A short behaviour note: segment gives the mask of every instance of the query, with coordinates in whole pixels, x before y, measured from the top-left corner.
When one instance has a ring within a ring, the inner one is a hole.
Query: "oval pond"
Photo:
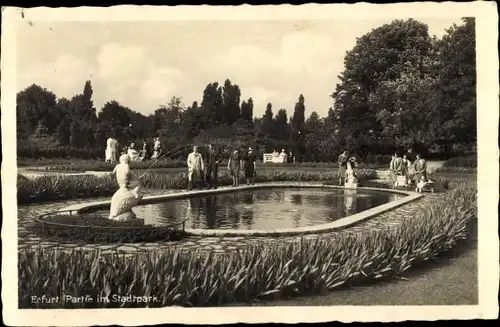
[[[159,225],[170,224],[188,218],[185,228],[196,229],[250,229],[265,230],[302,227],[327,223],[401,198],[406,195],[387,192],[360,189],[356,190],[325,188],[277,188],[273,189],[264,189],[239,191],[209,195],[198,195],[188,198],[169,200],[153,204],[137,205],[133,210],[139,218],[144,219],[146,224]],[[109,211],[101,210],[102,215],[106,217]]]

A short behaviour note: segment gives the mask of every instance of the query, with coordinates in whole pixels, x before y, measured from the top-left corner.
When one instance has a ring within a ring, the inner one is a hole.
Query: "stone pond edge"
[[[328,233],[327,232],[348,227],[366,220],[414,201],[423,197],[422,194],[414,192],[401,190],[371,187],[358,187],[359,190],[369,190],[393,193],[406,195],[405,197],[337,220],[333,222],[319,225],[287,229],[261,230],[228,230],[206,229],[184,229],[188,235],[206,237],[259,236],[263,237],[278,236],[289,236]],[[185,191],[160,195],[144,197],[138,205],[150,204],[166,200],[173,200],[198,196],[227,193],[239,191],[264,189],[269,188],[297,187],[342,189],[353,192],[357,190],[333,185],[327,185],[319,183],[275,182],[252,185],[247,185],[236,187],[225,187],[216,189]],[[111,200],[104,200],[77,204],[62,208],[55,212],[66,212],[70,211],[82,213],[105,208],[110,206]]]

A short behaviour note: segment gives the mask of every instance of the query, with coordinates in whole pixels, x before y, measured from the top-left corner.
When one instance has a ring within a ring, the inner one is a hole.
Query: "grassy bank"
[[[19,204],[53,200],[62,200],[78,198],[104,196],[111,196],[117,189],[116,179],[112,175],[99,177],[94,175],[74,176],[55,175],[57,176],[43,176],[33,179],[18,176],[17,185],[17,196]],[[258,172],[255,180],[259,183],[265,182],[298,181],[308,182],[315,181],[324,182],[337,180],[337,174],[336,170],[320,172],[288,169],[290,170],[282,170]],[[164,189],[183,189],[187,187],[187,173],[171,173],[151,172],[145,174],[141,179],[143,186],[147,188]],[[376,171],[367,169],[360,169],[358,172],[359,181],[376,178]],[[219,171],[219,186],[231,185],[232,181],[228,171]]]
[[[449,250],[461,240],[467,237],[467,224],[477,217],[476,186],[474,182],[459,182],[455,188],[436,200],[412,219],[406,220],[399,225],[380,230],[369,231],[356,234],[339,234],[333,237],[321,237],[316,240],[303,240],[296,244],[275,243],[271,245],[263,244],[254,245],[232,255],[219,255],[194,252],[181,252],[173,248],[160,252],[140,253],[130,256],[118,255],[101,256],[99,252],[87,253],[76,251],[68,253],[55,250],[27,249],[19,252],[19,299],[21,308],[48,307],[52,308],[101,307],[152,307],[173,305],[190,306],[208,306],[231,302],[246,302],[255,299],[271,298],[276,299],[299,295],[315,294],[361,283],[400,275],[411,267]],[[44,294],[50,297],[67,295],[75,297],[87,295],[95,299],[99,297],[110,297],[111,302],[87,302],[83,303],[61,302],[51,304],[31,303],[31,296]],[[151,297],[151,302],[127,302],[113,301],[113,295]]]

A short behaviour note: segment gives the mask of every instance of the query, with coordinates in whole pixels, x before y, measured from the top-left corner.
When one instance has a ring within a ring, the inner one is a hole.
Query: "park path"
[[[18,167],[18,173],[26,177],[31,178],[46,175],[90,175],[101,176],[109,174],[109,172],[95,171],[89,171],[77,173],[66,173],[54,172],[46,171],[47,166],[39,166],[37,167]],[[428,171],[433,172],[444,164],[444,161],[428,161]],[[185,168],[180,167],[176,168],[163,168],[153,169],[153,171],[171,172],[174,173],[185,172]],[[389,179],[389,172],[386,168],[385,170],[380,169],[376,170],[378,179],[385,180]],[[321,167],[301,167],[295,168],[293,169],[314,170],[319,171],[323,171],[332,169],[333,168]],[[272,170],[287,169],[282,167],[260,167],[266,170]],[[146,169],[133,169],[138,172],[146,171]]]

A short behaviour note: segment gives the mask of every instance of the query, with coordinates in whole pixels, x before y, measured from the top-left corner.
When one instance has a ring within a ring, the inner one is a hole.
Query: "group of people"
[[[187,159],[188,173],[188,189],[205,185],[209,188],[217,189],[219,163],[222,159],[222,154],[213,145],[208,145],[208,159],[205,161],[197,146],[193,146],[193,151],[189,154]],[[232,178],[232,187],[239,186],[242,171],[246,179],[247,185],[254,184],[255,182],[256,165],[257,157],[251,146],[246,153],[242,154],[239,149],[235,149],[229,156],[227,168]]]
[[[413,164],[409,159],[407,154],[403,154],[402,158],[397,151],[392,157],[389,165],[390,177],[394,187],[398,186],[398,176],[402,176],[404,179],[404,185],[409,185],[413,184],[419,187],[419,185],[424,185],[429,182],[427,176],[427,162],[418,154],[416,154]],[[339,186],[343,186],[348,182],[356,182],[357,175],[356,173],[357,161],[355,157],[349,157],[347,151],[343,151],[338,159],[339,168],[338,177]]]
[[[137,150],[135,143],[132,143],[128,146],[123,148],[121,152],[119,150],[119,142],[111,135],[107,140],[106,148],[105,153],[105,162],[116,163],[118,160],[118,155],[128,154],[130,161],[145,161],[148,157],[148,145],[146,141],[143,142],[142,150]],[[153,140],[153,152],[150,158],[154,160],[159,158],[161,153],[160,138],[156,136]]]
[[[428,182],[427,175],[427,164],[425,160],[417,153],[414,160],[413,165],[405,153],[402,157],[396,152],[392,157],[391,161],[389,165],[389,169],[392,182],[395,187],[399,185],[398,180],[398,176],[402,176],[404,179],[403,185],[409,185],[413,184],[416,185]]]
[[[272,162],[275,163],[289,163],[294,161],[291,151],[287,151],[284,149],[282,149],[281,152],[277,152],[276,150],[273,151],[272,156]]]

